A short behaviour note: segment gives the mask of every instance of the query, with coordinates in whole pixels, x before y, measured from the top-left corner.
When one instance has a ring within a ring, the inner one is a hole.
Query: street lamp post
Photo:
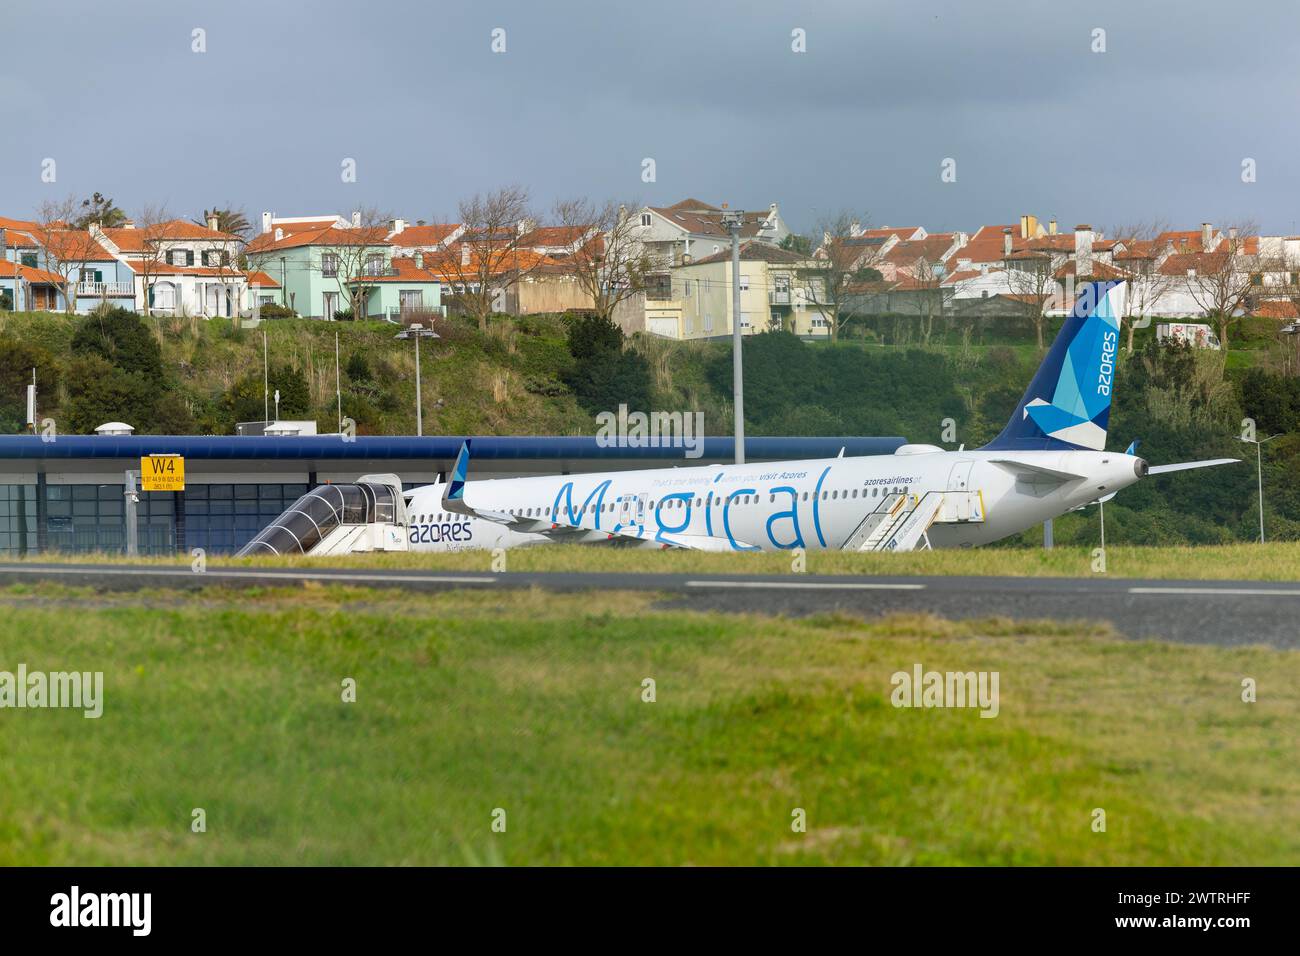
[[[732,318],[733,344],[733,399],[735,422],[734,428],[735,442],[735,464],[745,463],[744,440],[743,383],[742,339],[740,293],[740,260],[739,239],[744,220],[744,210],[725,210],[722,215],[722,223],[730,232],[732,240],[732,292],[733,314]]]
[[[1260,544],[1265,543],[1264,514],[1264,505],[1262,479],[1262,445],[1282,435],[1280,433],[1261,440],[1252,439],[1241,437],[1240,440],[1245,443],[1255,444],[1257,451],[1257,474],[1259,514]]]
[[[400,339],[410,338],[414,340],[416,375],[416,412],[417,436],[423,435],[422,415],[421,373],[419,340],[423,337],[440,338],[432,328],[425,328],[420,322],[413,322],[404,330],[396,334],[395,338]]]

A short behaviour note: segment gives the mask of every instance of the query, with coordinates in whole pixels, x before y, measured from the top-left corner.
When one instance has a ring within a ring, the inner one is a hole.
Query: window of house
[[[21,256],[21,264],[28,267],[34,268],[38,267],[38,253],[23,253]]]
[[[338,273],[338,258],[337,254],[330,253],[322,254],[321,261],[321,265],[322,275],[326,277],[335,277]]]
[[[703,328],[704,332],[709,333],[712,331],[713,327],[712,315],[706,314],[703,319]]]
[[[647,227],[651,225],[651,215],[648,213],[643,213],[641,216],[641,225]]]
[[[381,274],[383,270],[383,254],[373,254],[366,257],[366,274],[372,276],[376,276]]]
[[[739,287],[741,291],[748,291],[750,287],[750,278],[748,275],[741,273],[739,281]]]
[[[400,308],[404,312],[421,310],[423,303],[421,290],[399,290],[399,296]]]

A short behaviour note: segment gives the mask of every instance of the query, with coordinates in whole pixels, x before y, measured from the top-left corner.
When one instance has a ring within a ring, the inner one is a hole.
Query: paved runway
[[[157,588],[197,589],[207,586],[281,586],[310,581],[427,591],[461,588],[504,589],[536,587],[559,591],[606,590],[647,590],[664,593],[666,607],[799,616],[836,610],[866,616],[905,611],[924,611],[951,618],[1003,616],[1015,619],[1107,620],[1128,637],[1229,645],[1269,644],[1286,648],[1300,647],[1300,582],[1196,581],[1146,580],[1120,578],[872,577],[797,575],[718,575],[512,572],[503,574],[409,570],[233,568],[211,567],[202,574],[177,566],[42,564],[0,564],[0,585],[44,580],[114,590]]]

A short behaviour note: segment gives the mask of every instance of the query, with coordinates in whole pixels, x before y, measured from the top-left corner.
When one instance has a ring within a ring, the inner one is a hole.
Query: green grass
[[[69,711],[0,709],[0,864],[1189,864],[1295,864],[1300,861],[1300,780],[1292,733],[1300,714],[1300,654],[1264,648],[1222,648],[1130,642],[1083,623],[951,622],[913,615],[868,622],[836,615],[797,621],[665,611],[645,595],[448,594],[428,596],[314,587],[291,591],[105,596],[86,590],[31,586],[0,591],[0,668],[103,670],[106,703],[99,721]],[[1000,715],[984,720],[973,710],[907,710],[890,706],[890,674],[919,662],[934,670],[998,670],[1001,680]],[[1242,676],[1258,680],[1259,703],[1240,702]],[[207,833],[191,833],[191,810],[206,810]],[[795,807],[807,811],[807,833],[790,830]],[[357,681],[356,703],[339,699],[346,676]],[[491,832],[493,809],[506,810],[507,832]],[[640,700],[645,677],[658,683],[655,703]],[[1106,833],[1091,830],[1094,807],[1107,813]]]
[[[1091,548],[1059,547],[1052,550],[1005,548],[923,551],[899,554],[812,552],[806,555],[806,573],[875,576],[906,575],[1094,576]],[[1300,581],[1300,542],[1168,547],[1109,546],[1106,552],[1106,574],[1115,577],[1174,579]],[[510,550],[506,556],[508,571],[550,572],[725,573],[791,573],[792,553],[709,553],[680,550],[650,550],[570,545],[548,545]],[[492,553],[479,550],[454,553],[372,553],[323,558],[209,558],[209,567],[269,566],[491,571]],[[125,563],[120,554],[45,554],[31,561]],[[142,564],[190,565],[189,556],[132,559]]]

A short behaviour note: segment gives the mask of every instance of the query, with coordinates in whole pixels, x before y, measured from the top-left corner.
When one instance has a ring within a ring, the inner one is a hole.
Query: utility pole
[[[269,422],[269,380],[267,341],[266,331],[263,329],[262,334],[264,350],[264,423]]]
[[[343,418],[341,408],[341,384],[339,354],[339,334],[336,330],[336,391],[337,405],[338,425],[339,433],[342,434],[343,430],[342,422]]]
[[[1257,451],[1257,474],[1260,540],[1261,545],[1265,542],[1264,513],[1264,504],[1262,480],[1262,445],[1281,436],[1281,432],[1261,440],[1250,439],[1243,437],[1239,438],[1242,442],[1255,444]]]
[[[396,334],[395,338],[401,339],[410,338],[414,339],[416,375],[416,412],[417,436],[423,436],[420,352],[419,342],[421,337],[440,338],[432,328],[426,329],[419,323],[412,323],[407,329]]]
[[[744,222],[744,210],[725,210],[722,215],[722,223],[730,232],[732,239],[732,264],[733,388],[735,459],[735,464],[745,464],[744,442],[743,374],[741,314],[740,293],[740,232]]]

